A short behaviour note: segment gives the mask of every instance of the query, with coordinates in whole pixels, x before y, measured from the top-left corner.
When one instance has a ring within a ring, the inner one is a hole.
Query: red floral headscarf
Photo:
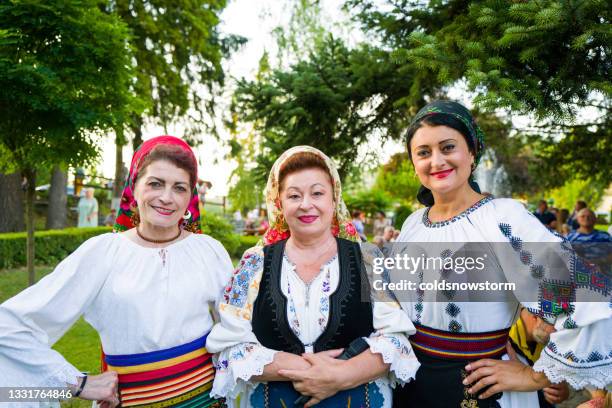
[[[190,146],[183,140],[173,136],[158,136],[144,142],[135,152],[132,158],[129,174],[122,194],[119,212],[114,227],[114,232],[118,232],[128,230],[136,226],[134,222],[137,212],[137,204],[133,195],[134,185],[137,178],[139,164],[156,146],[164,144],[169,145],[178,146],[189,153],[197,167],[197,160]],[[199,219],[199,203],[198,199],[197,188],[194,186],[191,199],[188,205],[188,210],[191,215],[188,219],[182,219],[180,222],[180,227],[186,230],[196,233],[201,233]]]

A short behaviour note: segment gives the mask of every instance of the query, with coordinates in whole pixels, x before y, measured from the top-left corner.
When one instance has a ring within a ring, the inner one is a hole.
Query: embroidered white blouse
[[[225,284],[231,276],[233,267],[228,253],[218,241],[206,235],[191,235],[162,249],[142,247],[121,234],[108,233],[89,239],[56,267],[54,271],[36,284],[0,305],[0,386],[60,387],[75,383],[81,372],[58,353],[50,348],[73,324],[82,315],[99,333],[104,353],[122,355],[160,350],[187,343],[206,334],[214,324],[210,311],[222,297]],[[22,404],[18,407],[38,406],[38,403]]]
[[[215,325],[207,341],[207,349],[218,353],[215,364],[217,371],[211,395],[227,397],[229,404],[237,404],[237,397],[242,394],[239,407],[250,407],[250,396],[258,383],[251,380],[252,376],[261,374],[265,366],[273,361],[276,350],[269,349],[260,344],[252,330],[251,319],[252,309],[257,296],[262,272],[263,252],[258,249],[246,253],[236,271],[231,285],[227,287],[225,300],[220,306],[220,322]],[[304,283],[295,271],[295,265],[285,256],[282,263],[281,276],[281,289],[287,298],[287,314],[291,329],[305,346],[306,350],[312,352],[312,346],[325,329],[329,316],[329,297],[337,288],[340,274],[338,258],[334,257],[322,266],[319,274],[310,283]],[[419,366],[406,336],[415,333],[414,327],[397,302],[372,299],[374,332],[366,339],[373,353],[380,353],[385,363],[391,364],[388,377],[379,378],[375,382],[384,398],[384,407],[391,407],[391,386],[405,383],[414,377]],[[379,253],[371,255],[383,256]]]
[[[563,242],[563,238],[552,233],[517,201],[510,199],[494,199],[488,196],[451,220],[440,222],[431,222],[428,217],[428,209],[424,208],[411,214],[404,224],[396,245],[407,243],[435,243],[497,242],[509,245],[495,244],[491,246],[496,253],[496,259],[508,282],[516,282],[524,300],[522,304],[535,313],[543,312],[544,317],[555,325],[556,331],[550,337],[550,341],[533,368],[537,371],[543,371],[551,381],[557,383],[565,380],[577,390],[589,385],[601,388],[612,382],[612,312],[610,298],[610,282],[596,286],[588,284],[594,279],[585,279],[586,284],[577,286],[577,291],[594,302],[575,302],[572,313],[555,316],[549,313],[548,304],[538,293],[547,284],[557,284],[545,281],[552,249],[568,259],[572,257],[572,250]],[[518,316],[520,302],[516,299],[506,302],[453,302],[451,298],[446,302],[427,302],[416,292],[396,294],[405,312],[413,322],[440,330],[472,333],[494,331],[510,327]],[[527,401],[532,393],[514,393],[506,392],[500,401],[501,407],[522,406],[537,406]],[[576,276],[584,271],[573,270],[571,275]],[[441,277],[437,275],[424,278],[430,280]],[[527,246],[527,243],[544,243],[536,245]],[[576,263],[568,262],[573,268]]]

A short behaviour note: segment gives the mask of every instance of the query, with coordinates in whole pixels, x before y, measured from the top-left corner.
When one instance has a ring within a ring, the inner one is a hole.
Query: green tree
[[[420,184],[408,155],[406,152],[394,154],[387,163],[380,167],[375,183],[375,188],[385,192],[389,196],[397,203],[407,205],[411,205],[415,203],[416,197]]]
[[[230,201],[232,211],[239,210],[245,215],[249,210],[260,207],[263,202],[263,190],[265,183],[259,182],[252,171],[253,165],[253,160],[255,156],[256,146],[253,133],[249,133],[245,137],[241,138],[235,137],[230,142],[231,151],[229,157],[234,159],[237,163],[237,167],[232,171],[229,181],[231,185],[228,192],[228,197]]]
[[[132,99],[129,93],[130,69],[130,53],[127,46],[128,30],[116,17],[103,13],[95,0],[65,0],[51,3],[13,0],[0,4],[0,87],[3,91],[0,95],[0,145],[8,157],[4,164],[20,171],[27,180],[26,201],[28,240],[28,267],[31,284],[34,280],[33,267],[34,251],[33,199],[37,170],[63,162],[70,165],[80,164],[97,155],[95,130],[120,125],[131,112]]]
[[[391,199],[387,193],[381,190],[373,188],[373,189],[360,191],[355,194],[345,195],[344,199],[349,210],[351,212],[355,210],[363,211],[368,216],[373,216],[378,211],[387,211],[391,206]]]
[[[132,90],[145,104],[130,117],[129,130],[133,136],[133,145],[135,150],[142,142],[143,125],[149,121],[166,127],[173,121],[182,120],[185,130],[183,136],[194,142],[204,133],[216,134],[215,119],[216,96],[224,82],[224,73],[221,60],[245,41],[242,37],[234,36],[223,37],[218,33],[219,15],[226,5],[226,0],[113,0],[106,3],[106,12],[118,15],[132,33],[130,43],[133,50],[133,69]],[[127,129],[121,128],[116,131],[115,141],[117,149],[114,197],[119,197],[125,175],[122,170],[124,166],[121,149],[128,141]]]
[[[466,79],[470,89],[477,93],[476,102],[491,109],[509,108],[523,112],[534,112],[541,117],[573,115],[577,106],[589,100],[591,93],[595,92],[610,96],[612,89],[610,82],[612,32],[610,24],[612,5],[604,0],[556,1],[551,0],[519,2],[510,0],[484,0],[468,2],[462,0],[415,2],[408,0],[386,0],[387,11],[381,11],[379,0],[349,0],[346,7],[357,7],[356,16],[367,30],[378,33],[384,44],[393,47],[393,55],[401,64],[415,64],[423,70],[432,70],[441,82],[449,85],[460,79]]]
[[[357,163],[359,146],[368,141],[373,133],[378,133],[384,138],[399,138],[409,118],[407,114],[408,107],[423,103],[421,99],[410,100],[406,99],[412,85],[411,79],[414,73],[410,68],[400,67],[391,60],[388,52],[363,45],[355,49],[350,49],[340,40],[329,34],[305,60],[299,61],[285,70],[276,69],[254,81],[240,80],[235,94],[236,111],[243,121],[252,123],[254,129],[262,138],[263,153],[257,157],[258,166],[255,170],[258,179],[263,181],[273,162],[283,151],[292,146],[305,144],[317,147],[336,160],[341,177],[346,176]]]
[[[572,211],[577,200],[584,200],[590,208],[597,208],[600,202],[606,187],[598,184],[589,179],[580,180],[574,179],[566,182],[561,186],[544,192],[542,196],[547,199],[551,197],[554,201],[554,206],[560,209],[565,208]],[[538,200],[542,198],[537,197]]]
[[[478,106],[490,111],[502,108],[515,112],[532,114],[539,120],[532,133],[538,138],[529,142],[540,144],[531,152],[536,161],[528,166],[540,174],[549,174],[550,166],[576,169],[598,179],[610,179],[610,164],[593,167],[592,158],[612,158],[609,130],[611,84],[612,2],[600,0],[570,1],[541,1],[485,0],[468,2],[460,0],[415,2],[410,0],[349,0],[346,5],[368,33],[375,35],[383,47],[392,51],[392,60],[401,66],[417,68],[412,92],[420,92],[422,85],[433,78],[441,85],[467,84],[468,89],[476,94],[474,101]],[[592,122],[577,115],[584,106],[594,110]],[[562,185],[567,177],[549,177],[544,181]]]

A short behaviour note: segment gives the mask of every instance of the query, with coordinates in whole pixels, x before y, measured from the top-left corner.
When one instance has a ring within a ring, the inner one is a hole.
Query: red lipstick
[[[449,175],[451,174],[454,169],[447,169],[449,170],[445,170],[437,172],[429,173],[433,176],[439,179],[441,179],[445,178]]]
[[[297,218],[301,221],[301,222],[309,224],[315,221],[318,217],[319,216],[313,215],[304,215]]]

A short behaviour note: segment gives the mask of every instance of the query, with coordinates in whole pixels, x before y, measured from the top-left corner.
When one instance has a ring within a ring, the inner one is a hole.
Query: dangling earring
[[[139,225],[140,221],[138,207],[135,207],[132,211],[131,217],[130,218],[133,226],[136,227]]]
[[[187,211],[183,217],[181,217],[185,220],[189,220],[190,219],[192,215],[190,211],[188,209]]]

